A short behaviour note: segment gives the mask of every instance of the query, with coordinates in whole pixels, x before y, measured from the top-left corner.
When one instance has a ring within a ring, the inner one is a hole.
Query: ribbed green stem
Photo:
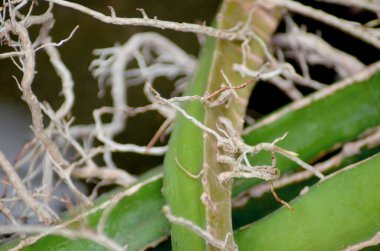
[[[204,134],[204,173],[202,181],[204,191],[202,195],[203,202],[206,207],[206,228],[217,240],[226,241],[226,245],[225,250],[235,250],[235,244],[233,240],[233,232],[231,212],[231,194],[232,180],[225,183],[221,183],[217,176],[223,172],[232,170],[235,166],[228,164],[221,164],[217,159],[219,155],[226,154],[222,147],[217,147],[218,143],[214,135]],[[277,26],[278,18],[271,13],[255,5],[255,1],[224,1],[218,21],[218,27],[224,29],[233,27],[239,22],[244,22],[251,21],[248,25],[257,33],[258,33],[265,44]],[[213,60],[206,93],[212,93],[220,89],[228,81],[234,86],[238,86],[249,80],[233,70],[233,65],[243,61],[242,52],[242,43],[223,40],[218,40]],[[244,88],[236,91],[238,97],[233,97],[225,104],[210,108],[206,108],[204,124],[215,131],[220,132],[218,125],[220,126],[220,118],[224,118],[230,121],[237,135],[241,135],[246,108],[253,85],[252,83]],[[252,69],[258,69],[264,60],[264,53],[262,48],[257,41],[251,41],[249,45],[250,51],[247,51],[247,66]],[[220,250],[209,244],[207,250]],[[249,21],[249,15],[253,9],[252,17]],[[223,78],[222,71],[228,79]]]
[[[196,174],[202,170],[203,156],[203,146],[202,131],[179,114],[176,119],[174,129],[169,144],[169,150],[165,156],[164,167],[164,196],[174,215],[183,217],[191,221],[201,227],[205,226],[204,208],[200,201],[202,190],[201,182],[192,178],[179,168],[178,163],[190,172]],[[205,90],[215,44],[215,40],[209,37],[202,51],[198,69],[185,95],[198,95],[202,96]],[[173,223],[171,231],[171,238],[173,250],[203,250],[205,246],[204,240],[190,230]],[[199,102],[190,102],[183,105],[183,109],[199,121],[203,121],[204,113],[204,108]]]

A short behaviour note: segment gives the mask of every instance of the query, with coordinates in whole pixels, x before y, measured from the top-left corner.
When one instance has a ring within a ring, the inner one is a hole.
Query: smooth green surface
[[[380,154],[360,163],[354,168],[338,174],[334,177],[312,187],[308,193],[299,197],[290,204],[296,209],[292,212],[286,208],[282,208],[255,223],[236,232],[236,239],[240,251],[251,250],[269,251],[302,250],[315,251],[326,250],[340,250],[352,244],[368,239],[380,230],[380,182]]]
[[[244,207],[234,208],[233,212],[233,217],[234,229],[237,229],[241,227],[257,221],[283,206],[277,201],[269,191],[258,198],[254,198],[250,199]],[[296,198],[301,192],[305,187],[309,187],[317,183],[320,180],[316,177],[315,177],[281,188],[276,189],[276,192],[280,198],[288,202]],[[375,154],[380,153],[380,146],[372,149],[361,149],[360,153],[354,156],[344,159],[340,165],[328,171],[328,175],[342,168],[347,166],[358,162],[370,157]]]
[[[117,242],[122,245],[128,244],[128,251],[140,250],[156,240],[168,235],[170,230],[170,226],[167,221],[161,210],[164,203],[163,197],[161,193],[162,183],[162,179],[157,179],[143,187],[131,196],[123,198],[111,212],[105,224],[104,233]],[[41,239],[35,244],[27,247],[21,250],[50,250],[54,251],[61,250],[86,250],[97,251],[106,250],[105,248],[90,241],[86,240],[74,240],[68,239],[58,236],[49,236]],[[89,216],[87,220],[88,227],[95,229],[103,210]],[[4,247],[0,250],[7,250],[8,248]]]
[[[334,94],[314,102],[314,103],[303,108],[286,114],[280,117],[273,123],[261,127],[244,137],[245,142],[249,144],[256,144],[262,142],[270,142],[288,132],[287,137],[277,144],[288,150],[298,153],[300,158],[305,161],[310,161],[318,158],[318,156],[333,148],[336,144],[352,140],[367,129],[376,126],[380,124],[380,72],[369,79],[358,84],[354,84],[343,89]],[[281,156],[278,156],[277,166],[283,173],[288,171],[297,167],[297,164]],[[235,186],[234,195],[259,182],[260,181],[254,179],[250,180],[237,180]],[[259,154],[250,159],[256,164],[270,163],[270,157],[268,153],[265,154]]]

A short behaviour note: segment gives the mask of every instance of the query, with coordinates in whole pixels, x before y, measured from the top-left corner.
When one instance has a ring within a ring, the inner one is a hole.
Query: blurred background
[[[125,27],[105,24],[71,9],[55,6],[54,11],[56,22],[51,34],[55,42],[67,38],[77,24],[80,28],[69,41],[59,48],[63,61],[72,73],[75,84],[76,101],[73,110],[76,124],[86,124],[93,123],[92,110],[111,103],[110,95],[98,98],[98,84],[88,69],[91,62],[95,57],[92,53],[94,49],[100,48],[111,47],[117,43],[123,44],[135,33],[147,31],[159,32],[181,47],[185,51],[196,56],[200,46],[197,38],[194,34],[141,27]],[[31,122],[27,106],[21,99],[21,94],[12,75],[21,78],[21,73],[9,59],[0,61],[0,148],[12,162],[24,144],[33,137],[29,126]],[[77,1],[77,2],[104,13],[111,13],[107,6],[113,6],[118,16],[127,17],[143,17],[137,8],[143,8],[150,17],[156,16],[161,19],[181,22],[198,23],[205,22],[209,25],[217,9],[219,1],[213,0],[192,1],[188,0],[182,1],[164,0],[160,1],[148,0],[143,1],[139,0],[125,1],[116,0],[110,1],[97,0],[95,1]],[[33,89],[40,101],[48,101],[55,110],[63,101],[59,94],[61,87],[60,80],[51,65],[45,52],[42,50],[37,53],[37,73],[33,85]],[[129,142],[144,145],[148,143],[163,121],[161,116],[150,113],[148,117],[143,115],[129,119],[127,130],[116,139],[121,142]],[[131,173],[138,174],[161,163],[163,157],[153,157],[139,156],[135,154],[118,154],[115,159],[119,167],[128,169]],[[146,101],[141,87],[129,88],[128,100],[132,106],[143,105]],[[169,90],[174,83],[164,79],[158,79],[157,85]],[[46,10],[46,5],[42,1],[36,9],[42,11]],[[36,29],[31,29],[32,38],[36,36]]]

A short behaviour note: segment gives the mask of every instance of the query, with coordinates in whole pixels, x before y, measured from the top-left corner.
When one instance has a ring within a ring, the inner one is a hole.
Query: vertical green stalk
[[[190,172],[196,174],[202,170],[203,156],[203,142],[201,130],[182,116],[177,116],[169,144],[169,150],[165,157],[164,166],[164,195],[167,203],[171,208],[173,214],[187,219],[201,227],[205,226],[204,206],[199,201],[202,191],[201,183],[185,174],[177,165],[177,161]],[[215,46],[215,40],[209,37],[202,49],[198,69],[185,94],[186,95],[203,95],[205,90]],[[204,240],[191,231],[173,223],[171,233],[172,246],[173,250],[203,250],[205,246]],[[204,114],[204,110],[203,105],[197,102],[191,102],[183,105],[183,108],[191,115],[198,120],[203,122]]]
[[[222,164],[217,161],[217,155],[222,153],[217,147],[215,136],[204,134],[204,169],[203,186],[204,192],[202,196],[206,209],[206,229],[217,239],[221,241],[227,241],[225,250],[235,250],[235,246],[232,233],[233,232],[231,214],[231,194],[232,180],[222,184],[218,179],[218,174],[227,171],[231,171],[234,167],[229,164]],[[249,18],[250,12],[253,11],[249,25],[252,30],[265,42],[269,39],[271,34],[277,26],[278,19],[271,13],[255,5],[255,1],[225,1],[222,7],[218,21],[218,28],[225,29],[233,27],[239,22],[246,22]],[[206,93],[212,93],[218,90],[222,87],[222,83],[227,84],[221,72],[223,71],[233,86],[238,86],[249,80],[233,70],[233,64],[242,63],[242,42],[234,42],[218,39],[214,55],[212,67],[208,82]],[[227,118],[232,124],[238,135],[240,135],[242,130],[246,106],[254,84],[251,84],[242,89],[236,91],[238,96],[233,98],[226,104],[206,109],[204,122],[206,126],[218,132],[217,126],[221,117]],[[251,69],[258,69],[264,61],[264,56],[263,49],[256,40],[252,40],[249,45],[250,50],[247,53],[247,66]],[[219,250],[208,244],[208,250]]]
[[[174,130],[171,136],[170,147],[165,159],[164,184],[164,193],[166,201],[174,215],[181,217],[206,230],[216,239],[220,241],[226,240],[226,236],[232,236],[225,249],[234,250],[234,243],[232,235],[231,206],[230,200],[231,194],[231,182],[223,185],[218,181],[218,174],[233,168],[216,162],[217,151],[215,137],[205,134],[202,139],[202,131],[180,115],[176,121]],[[210,39],[206,45],[201,58],[198,71],[185,95],[203,95],[220,89],[223,83],[227,84],[221,74],[221,70],[225,73],[233,85],[239,85],[249,80],[233,70],[233,63],[242,63],[242,41],[236,42],[221,40],[214,41]],[[255,1],[243,0],[244,1],[228,0],[223,2],[223,4],[217,18],[218,28],[227,29],[234,27],[240,23],[246,23],[253,10],[249,25],[253,31],[266,42],[277,25],[277,18],[267,11],[255,5]],[[231,121],[238,134],[242,129],[246,106],[253,84],[237,92],[239,97],[229,102],[228,107],[224,105],[205,109],[200,103],[189,103],[182,106],[187,112],[208,127],[218,131],[216,127],[221,115]],[[203,239],[190,230],[172,223],[172,242],[173,250],[204,250],[206,246]],[[250,49],[247,56],[248,66],[252,69],[257,69],[264,61],[264,55],[263,50],[257,41],[251,41],[249,45]],[[196,179],[192,178],[179,168],[178,163],[193,174],[198,174],[203,168],[204,172],[202,179]],[[208,250],[215,249],[211,245],[207,245]]]

